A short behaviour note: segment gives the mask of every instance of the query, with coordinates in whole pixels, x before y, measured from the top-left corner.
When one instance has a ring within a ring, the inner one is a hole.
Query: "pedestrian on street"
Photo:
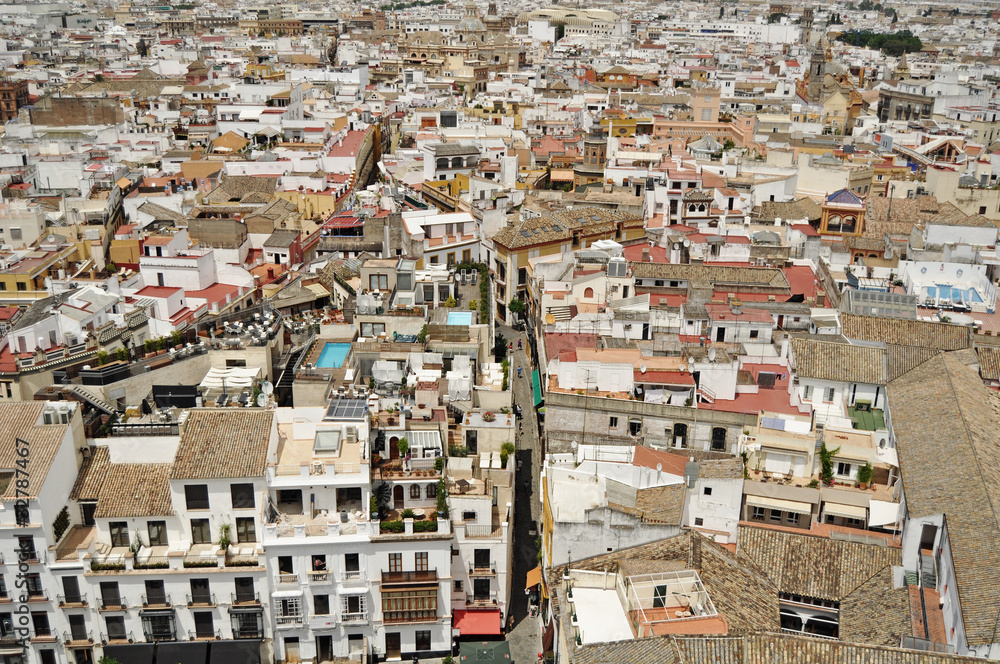
[[[520,339],[518,339],[518,349],[519,351],[522,350],[522,340]]]
[[[520,367],[518,367],[518,378],[521,378],[522,376],[522,368]]]

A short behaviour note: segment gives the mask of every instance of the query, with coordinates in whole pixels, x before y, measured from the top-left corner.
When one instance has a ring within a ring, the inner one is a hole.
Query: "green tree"
[[[508,308],[511,313],[518,316],[523,316],[526,310],[526,306],[523,300],[517,299],[513,299],[508,304]]]

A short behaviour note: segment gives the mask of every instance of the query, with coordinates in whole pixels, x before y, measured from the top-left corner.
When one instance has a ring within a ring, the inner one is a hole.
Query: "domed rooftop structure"
[[[464,15],[454,30],[458,33],[482,33],[486,31],[486,27],[480,17],[479,11],[475,4],[472,0],[468,0],[465,5],[464,10]]]

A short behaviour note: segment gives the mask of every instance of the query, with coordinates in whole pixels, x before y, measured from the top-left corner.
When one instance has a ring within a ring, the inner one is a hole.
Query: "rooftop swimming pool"
[[[447,325],[469,326],[472,325],[472,312],[449,312],[447,320]]]
[[[350,343],[327,342],[316,362],[316,367],[321,368],[340,368],[347,356],[351,347]]]
[[[935,286],[929,286],[925,288],[925,293],[928,298],[939,298],[942,300],[950,300],[954,302],[975,303],[980,303],[984,301],[976,290],[972,288],[965,290],[942,284],[938,284]]]

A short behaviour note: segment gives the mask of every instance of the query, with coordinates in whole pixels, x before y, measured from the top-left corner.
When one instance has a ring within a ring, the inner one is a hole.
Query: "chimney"
[[[685,465],[684,469],[685,483],[688,489],[694,488],[694,484],[697,480],[699,475],[699,464],[692,455]]]
[[[650,260],[650,252],[648,247],[643,247],[642,252],[642,262],[649,262]]]
[[[701,544],[702,546],[701,537],[699,534],[692,532],[690,536],[691,538],[691,554],[690,567],[700,572],[702,559]]]
[[[734,315],[741,315],[742,311],[743,302],[738,299],[733,299],[730,303],[731,310]]]

